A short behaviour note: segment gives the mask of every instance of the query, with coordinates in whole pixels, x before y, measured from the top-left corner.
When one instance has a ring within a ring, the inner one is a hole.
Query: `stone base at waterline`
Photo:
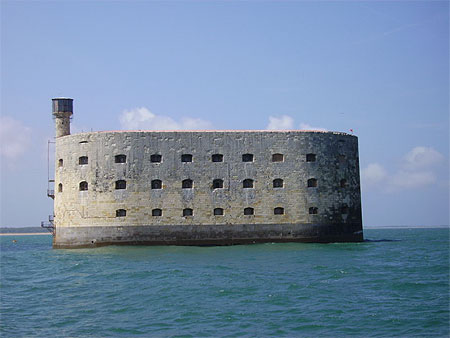
[[[334,224],[330,225],[302,224],[241,224],[239,225],[172,225],[124,226],[97,226],[57,227],[53,241],[53,248],[75,248],[94,247],[110,245],[185,245],[206,246],[247,244],[273,242],[301,242],[320,243],[343,242],[358,242],[363,241],[362,224]]]

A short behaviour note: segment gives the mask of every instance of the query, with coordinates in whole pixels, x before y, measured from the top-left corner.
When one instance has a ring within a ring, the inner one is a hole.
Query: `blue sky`
[[[445,1],[353,1],[339,2],[285,1],[110,1],[1,1],[1,226],[36,226],[52,212],[52,201],[46,197],[47,181],[47,141],[54,135],[50,98],[61,96],[74,97],[73,131],[136,129],[212,128],[217,129],[297,129],[320,128],[339,131],[353,130],[359,138],[364,226],[403,225],[449,225],[449,3]]]

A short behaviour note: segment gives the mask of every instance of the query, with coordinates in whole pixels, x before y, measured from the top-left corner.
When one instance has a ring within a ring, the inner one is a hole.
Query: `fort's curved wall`
[[[117,243],[174,244],[226,244],[277,241],[312,241],[321,242],[362,240],[361,204],[357,137],[343,133],[329,132],[275,131],[131,132],[94,132],[63,136],[56,139],[55,206],[54,210],[56,231],[54,241],[54,247],[71,247]],[[213,189],[213,179],[223,179],[223,188]],[[182,182],[185,178],[193,181],[193,188],[183,189]],[[152,189],[152,180],[162,180],[162,189]],[[242,182],[247,179],[253,179],[253,188],[244,188]],[[182,154],[192,154],[192,162],[181,162]],[[213,154],[223,154],[223,162],[212,162]],[[253,154],[253,162],[243,162],[242,154]],[[126,182],[126,189],[115,189],[118,179]],[[272,162],[272,154],[283,154],[283,161]],[[125,163],[116,163],[115,155],[126,155]],[[274,188],[273,179],[283,179],[282,187]],[[151,162],[154,154],[162,155],[162,162]],[[193,209],[193,216],[182,216],[185,208]],[[254,215],[244,215],[244,208],[254,208]],[[308,179],[317,179],[317,186],[308,187]],[[87,182],[87,190],[80,192],[80,182]],[[214,208],[223,208],[223,215],[214,215]],[[152,216],[153,209],[161,209],[162,216]],[[284,214],[274,214],[274,208],[283,208]],[[87,164],[80,164],[80,157],[87,157]],[[126,216],[120,216],[119,210],[126,210]],[[307,154],[315,154],[307,161]]]

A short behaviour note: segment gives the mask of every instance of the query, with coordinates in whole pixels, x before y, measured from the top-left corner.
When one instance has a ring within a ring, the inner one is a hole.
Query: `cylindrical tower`
[[[53,98],[52,101],[52,113],[55,119],[56,137],[67,136],[65,135],[70,135],[70,120],[73,113],[73,99],[69,98]]]

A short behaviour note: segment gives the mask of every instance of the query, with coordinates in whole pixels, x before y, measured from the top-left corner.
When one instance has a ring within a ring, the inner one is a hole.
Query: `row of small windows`
[[[224,162],[224,154],[214,154],[210,157],[212,162]],[[162,155],[158,154],[152,154],[149,160],[153,163],[162,163]],[[284,162],[284,155],[279,153],[272,155],[272,162]],[[181,154],[181,162],[193,162],[193,154]],[[242,154],[242,162],[254,162],[254,154]],[[122,154],[115,156],[115,163],[126,163],[126,155]],[[306,155],[306,162],[316,162],[316,154],[311,153]],[[79,159],[79,165],[84,165],[88,164],[88,156],[80,156]],[[63,159],[59,159],[58,164],[59,168],[63,166]]]
[[[194,216],[194,211],[190,208],[185,208],[182,212],[182,216],[185,217]],[[285,211],[283,207],[277,207],[273,209],[273,215],[284,215]],[[254,215],[255,213],[254,208],[248,207],[243,209],[243,215]],[[213,211],[213,215],[220,216],[224,215],[224,208],[214,208]],[[152,216],[158,217],[163,215],[162,209],[157,208],[152,210]],[[126,216],[126,209],[117,209],[116,212],[116,217],[122,217]],[[342,214],[348,214],[349,209],[347,205],[343,205],[340,210]],[[310,214],[318,214],[318,207],[310,207],[308,210]]]
[[[214,179],[212,183],[212,189],[220,189],[224,187],[224,181],[221,179]],[[182,189],[193,189],[193,180],[189,179],[182,180]],[[115,183],[115,189],[118,190],[126,189],[126,180],[116,180]],[[151,189],[162,189],[162,180],[156,179],[151,181]],[[284,180],[279,178],[272,181],[273,188],[284,188]],[[254,188],[254,180],[250,179],[244,179],[243,182],[243,188]],[[312,178],[307,180],[307,187],[318,187],[318,182],[316,178]],[[79,183],[79,190],[84,191],[88,190],[88,184],[85,180]],[[343,178],[340,182],[340,187],[343,188],[347,186],[347,181]],[[58,192],[62,192],[63,188],[62,183],[59,183],[58,188]]]
[[[193,209],[189,208],[185,208],[182,212],[182,216],[185,217],[193,216],[194,214]],[[224,215],[224,209],[222,208],[215,208],[212,213],[216,216],[220,216]],[[118,209],[117,211],[116,209],[116,217],[122,217],[126,216],[126,210],[122,209]],[[162,209],[153,209],[152,212],[152,216],[153,216],[157,217],[162,216]],[[274,209],[274,214],[277,215],[283,215],[284,213],[284,208],[280,207],[278,207]],[[249,207],[244,209],[244,215],[254,215],[254,209]]]

